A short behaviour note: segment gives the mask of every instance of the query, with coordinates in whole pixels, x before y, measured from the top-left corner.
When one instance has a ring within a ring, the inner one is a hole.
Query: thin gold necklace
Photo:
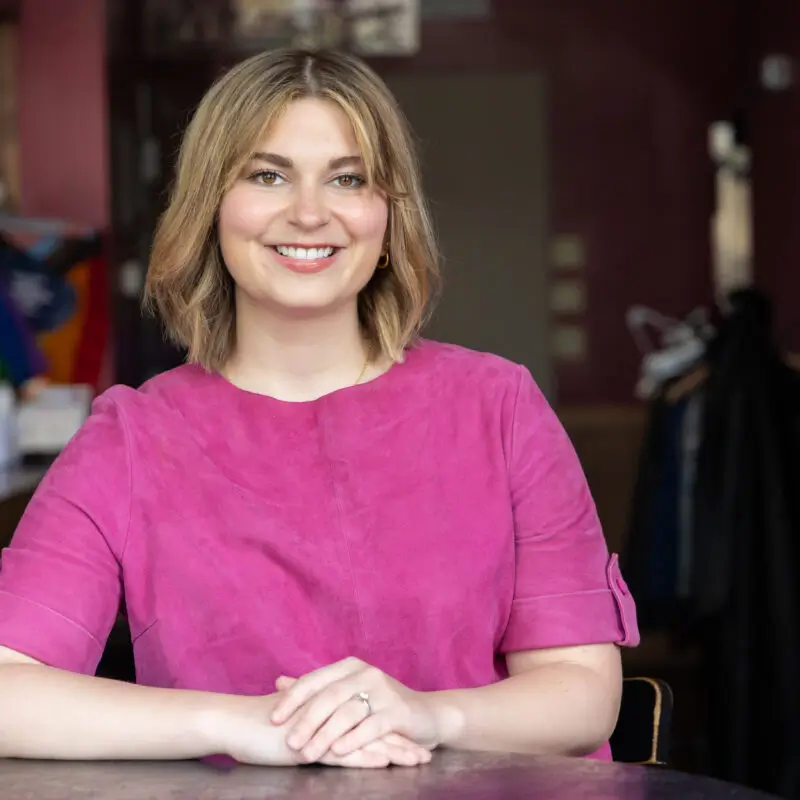
[[[365,360],[361,371],[354,385],[358,385],[360,383],[364,376],[368,367],[371,357],[371,349],[372,351],[371,344],[367,349]]]

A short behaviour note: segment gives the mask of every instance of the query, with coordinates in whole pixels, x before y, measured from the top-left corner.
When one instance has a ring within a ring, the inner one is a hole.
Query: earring
[[[390,258],[388,250],[382,253],[377,263],[377,268],[382,269],[388,267],[390,263]]]

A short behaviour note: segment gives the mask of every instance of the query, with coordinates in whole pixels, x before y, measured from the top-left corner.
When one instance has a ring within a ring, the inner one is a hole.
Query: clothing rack
[[[800,570],[800,385],[797,354],[784,353],[771,338],[771,304],[757,289],[734,291],[729,298],[730,311],[720,322],[698,362],[660,385],[650,401],[650,420],[642,451],[631,516],[624,571],[637,602],[643,631],[669,631],[680,645],[700,651],[700,679],[707,704],[705,721],[708,773],[788,798],[800,798],[800,735],[796,720],[800,717],[800,642],[798,638]]]

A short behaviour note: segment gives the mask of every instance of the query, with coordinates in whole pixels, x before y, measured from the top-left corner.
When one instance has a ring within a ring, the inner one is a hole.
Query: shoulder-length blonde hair
[[[387,195],[389,206],[388,248],[391,265],[376,272],[359,297],[359,318],[371,347],[399,362],[424,323],[439,286],[439,260],[430,218],[423,193],[414,141],[403,113],[382,80],[360,60],[347,54],[286,49],[261,53],[233,67],[210,88],[198,107],[184,135],[169,203],[157,226],[144,292],[144,306],[160,313],[170,338],[188,350],[188,360],[215,371],[224,367],[235,344],[235,312],[233,280],[223,262],[216,228],[220,201],[238,177],[258,143],[292,99],[312,96],[335,102],[349,118],[365,164],[367,181]]]

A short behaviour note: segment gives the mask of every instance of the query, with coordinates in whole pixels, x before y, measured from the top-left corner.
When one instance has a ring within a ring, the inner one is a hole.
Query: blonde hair
[[[188,360],[211,370],[220,370],[230,357],[235,343],[234,283],[222,259],[217,232],[217,218],[221,200],[237,178],[260,139],[292,100],[310,96],[333,101],[348,115],[364,160],[367,180],[387,195],[389,206],[388,244],[390,267],[377,270],[359,296],[358,309],[363,331],[372,349],[398,362],[423,326],[439,286],[439,260],[429,214],[423,193],[414,141],[404,115],[382,80],[360,60],[347,54],[284,49],[263,53],[245,60],[223,75],[206,93],[184,134],[169,203],[157,226],[144,292],[144,306],[160,313],[170,338],[188,351]]]

